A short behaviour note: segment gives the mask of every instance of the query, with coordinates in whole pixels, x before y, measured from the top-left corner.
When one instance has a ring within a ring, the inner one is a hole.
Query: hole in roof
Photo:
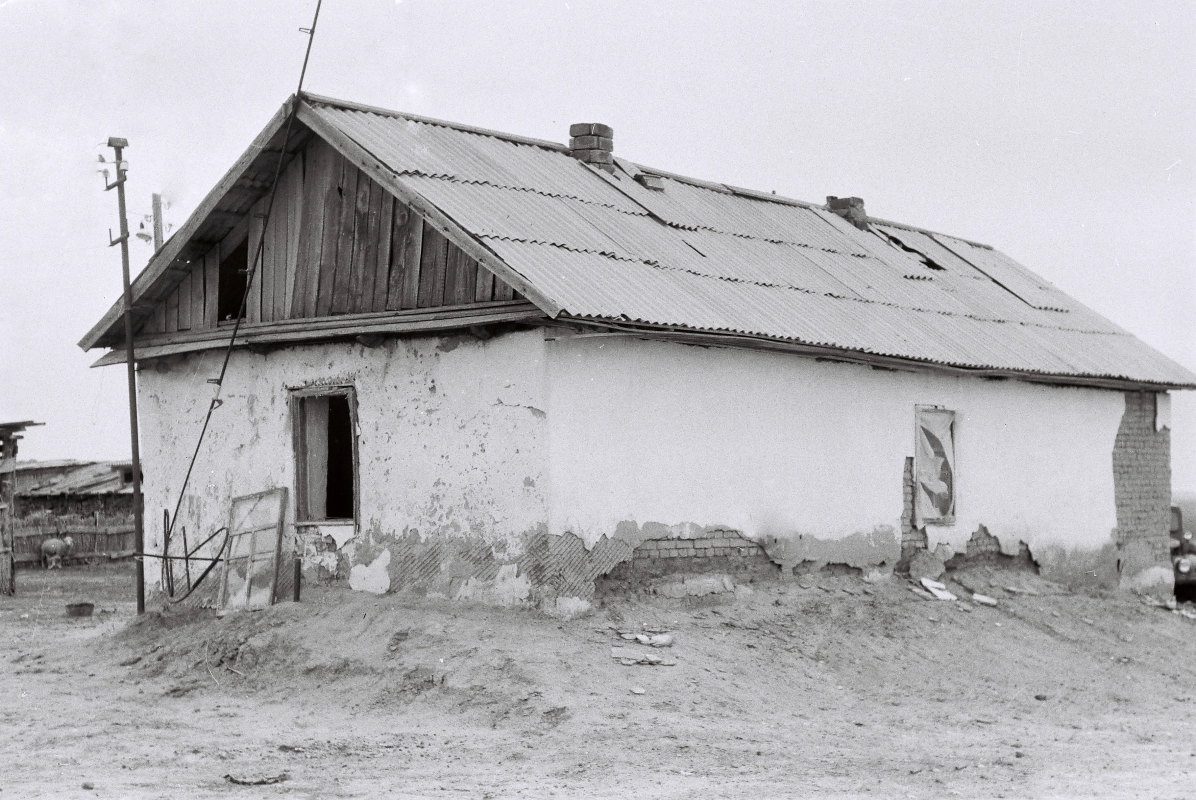
[[[910,254],[914,256],[930,269],[941,271],[945,271],[945,267],[938,264],[924,254],[907,245],[894,235],[886,233],[884,235],[889,244],[902,251]]]

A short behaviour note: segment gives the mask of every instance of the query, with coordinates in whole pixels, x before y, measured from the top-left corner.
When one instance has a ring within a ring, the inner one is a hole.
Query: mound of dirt
[[[944,575],[944,585],[958,601],[935,600],[908,580],[819,573],[702,596],[610,595],[590,615],[564,622],[530,610],[506,610],[322,588],[306,592],[303,602],[219,617],[209,611],[159,611],[91,639],[57,642],[52,629],[11,642],[3,666],[15,708],[4,717],[12,735],[0,748],[12,769],[3,790],[33,787],[54,797],[87,780],[117,796],[224,796],[229,780],[266,781],[312,796],[373,797],[401,786],[403,796],[438,796],[448,787],[476,796],[686,797],[713,792],[726,797],[895,795],[1030,796],[1041,795],[1156,796],[1196,767],[1191,709],[1196,693],[1196,620],[1128,597],[1076,595],[1029,572],[984,564]],[[35,743],[40,753],[65,765],[53,780],[18,754]]]

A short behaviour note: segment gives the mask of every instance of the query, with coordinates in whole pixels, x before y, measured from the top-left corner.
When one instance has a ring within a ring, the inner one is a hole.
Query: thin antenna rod
[[[313,18],[311,29],[300,29],[309,35],[309,41],[307,46],[296,93],[297,95],[301,93],[304,80],[317,25],[322,0],[317,0],[317,6]]]

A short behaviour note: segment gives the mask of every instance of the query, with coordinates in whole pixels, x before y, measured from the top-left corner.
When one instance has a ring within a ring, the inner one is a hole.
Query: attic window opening
[[[357,481],[356,472],[355,400],[352,388],[344,387],[321,394],[297,396],[294,400],[296,475],[297,490],[296,522],[351,521],[355,518]]]
[[[944,272],[946,268],[938,264],[924,254],[910,247],[893,235],[885,233],[885,237],[890,244],[898,249],[908,253],[912,255],[919,260],[930,269]]]
[[[217,319],[221,322],[234,320],[243,315],[243,299],[247,288],[248,266],[248,240],[246,239],[221,260],[219,267],[218,284]]]

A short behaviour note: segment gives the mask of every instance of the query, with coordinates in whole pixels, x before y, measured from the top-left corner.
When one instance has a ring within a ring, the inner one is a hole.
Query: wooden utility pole
[[[137,613],[142,614],[145,609],[144,570],[144,536],[139,449],[136,374],[134,352],[131,285],[128,242],[129,236],[124,185],[126,180],[126,168],[122,158],[123,149],[129,146],[127,140],[119,137],[109,137],[108,146],[113,148],[115,157],[116,181],[106,184],[105,191],[117,188],[119,212],[120,236],[114,240],[110,237],[110,246],[121,244],[127,375],[129,401],[135,538],[134,542],[135,554]]]

